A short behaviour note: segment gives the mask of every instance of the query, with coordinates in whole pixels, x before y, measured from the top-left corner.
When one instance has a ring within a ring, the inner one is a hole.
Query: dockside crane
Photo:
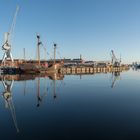
[[[12,56],[11,49],[12,45],[11,47],[11,40],[12,34],[14,30],[16,22],[17,15],[19,10],[19,6],[17,6],[13,19],[9,32],[6,32],[4,36],[4,44],[2,46],[2,50],[4,50],[4,54],[2,60],[2,64],[3,62],[5,66],[5,63],[6,59],[9,59],[13,62],[14,61]]]
[[[110,53],[111,57],[111,62],[112,66],[116,66],[114,67],[120,66],[121,61],[121,57],[120,59],[117,59],[113,50],[111,50],[111,55]]]

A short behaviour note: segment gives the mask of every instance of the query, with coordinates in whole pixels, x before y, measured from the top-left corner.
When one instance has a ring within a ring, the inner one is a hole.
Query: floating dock
[[[60,69],[60,73],[65,74],[88,74],[101,73],[116,72],[120,72],[129,70],[129,67],[127,66],[113,67],[83,67],[74,66],[70,67],[63,67]]]

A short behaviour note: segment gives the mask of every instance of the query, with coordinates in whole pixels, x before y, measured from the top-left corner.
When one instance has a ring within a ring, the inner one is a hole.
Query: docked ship
[[[52,63],[43,62],[42,64],[40,61],[40,45],[42,45],[42,42],[40,41],[40,37],[41,36],[37,35],[37,44],[38,60],[35,62],[31,61],[29,62],[25,62],[19,65],[19,68],[22,73],[55,73],[59,72],[62,66],[63,66],[63,62],[57,62],[55,61],[56,47],[57,46],[54,42],[54,59]]]
[[[46,63],[38,65],[39,64],[35,63],[29,62],[31,63],[23,63],[19,65],[19,70],[20,68],[21,73],[55,73],[59,72],[61,68],[63,65],[63,63],[62,62],[50,64]]]

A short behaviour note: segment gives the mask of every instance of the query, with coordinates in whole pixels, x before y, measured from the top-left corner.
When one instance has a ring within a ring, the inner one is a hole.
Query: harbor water
[[[28,78],[28,75],[21,79],[16,79],[12,76],[7,78],[6,76],[1,76],[0,93],[1,91],[0,102],[0,139],[5,140],[13,139],[34,140],[55,140],[60,139],[69,140],[67,139],[73,140],[82,139],[86,140],[111,139],[115,140],[132,139],[140,139],[140,71],[129,70],[121,73],[117,72],[111,73],[101,73],[86,75],[68,75],[51,77],[47,76],[42,77],[36,76],[33,78]]]

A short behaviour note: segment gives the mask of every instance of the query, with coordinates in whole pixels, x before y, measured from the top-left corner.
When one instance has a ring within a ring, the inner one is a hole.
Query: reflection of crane
[[[112,75],[112,81],[111,88],[113,88],[116,82],[116,81],[120,79],[120,72],[113,72]]]
[[[5,33],[4,40],[4,44],[2,45],[2,49],[5,51],[2,59],[2,64],[4,61],[4,66],[5,64],[5,60],[9,58],[13,63],[13,58],[11,52],[11,38],[16,22],[16,18],[19,10],[19,6],[17,6],[15,14],[10,28],[10,31]]]
[[[111,50],[111,62],[113,66],[120,66],[121,61],[121,57],[120,60],[116,58],[116,57],[113,50]]]
[[[9,81],[2,80],[2,83],[5,90],[2,95],[3,95],[4,101],[5,99],[5,104],[6,108],[8,108],[10,110],[14,124],[17,131],[18,133],[19,131],[19,129],[18,129],[16,117],[14,105],[12,99],[12,93],[11,93],[14,81],[15,80]]]

